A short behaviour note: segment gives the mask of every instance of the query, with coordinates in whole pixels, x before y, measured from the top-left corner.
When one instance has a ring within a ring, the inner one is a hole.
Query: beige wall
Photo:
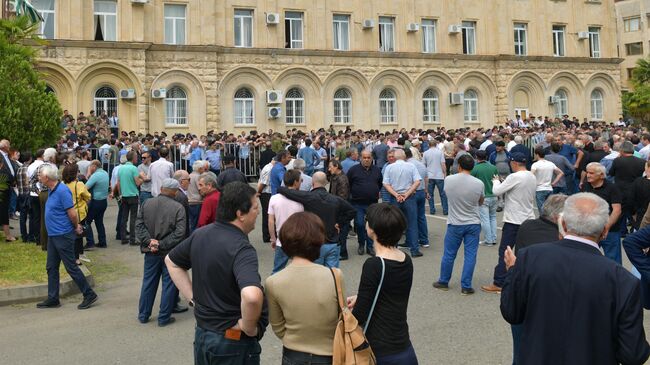
[[[616,2],[617,31],[618,37],[619,50],[620,56],[625,59],[621,64],[621,75],[622,85],[626,90],[632,87],[631,83],[628,77],[628,69],[634,68],[638,60],[650,55],[650,19],[647,15],[650,10],[650,1],[646,0],[628,0]],[[636,31],[625,32],[624,19],[639,17],[640,21],[640,29]],[[627,55],[626,50],[626,44],[632,43],[641,42],[643,45],[643,54],[639,55]]]

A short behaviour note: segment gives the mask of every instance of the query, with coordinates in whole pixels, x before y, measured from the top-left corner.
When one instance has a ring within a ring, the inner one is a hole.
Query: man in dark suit
[[[641,229],[627,236],[627,237],[623,242],[623,246],[630,261],[639,272],[641,275],[641,283],[642,301],[644,309],[650,309],[650,258],[647,253],[650,246],[650,226],[643,226],[642,224]],[[646,213],[647,217],[650,210]]]
[[[520,347],[519,364],[643,364],[650,355],[650,346],[645,339],[639,281],[621,266],[601,254],[597,242],[607,235],[608,205],[602,198],[590,193],[579,193],[566,200],[561,221],[562,229],[566,233],[563,240],[535,245],[522,250],[516,259],[510,248],[506,252],[506,266],[509,270],[501,295],[501,312],[504,319],[514,325],[523,324]]]
[[[9,242],[17,240],[11,234],[9,224],[9,213],[10,191],[15,182],[18,166],[12,161],[9,155],[10,149],[10,142],[5,139],[0,140],[0,224],[4,232],[5,241]]]

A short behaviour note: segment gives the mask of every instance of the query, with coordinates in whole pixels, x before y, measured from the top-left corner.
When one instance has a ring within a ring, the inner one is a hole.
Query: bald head
[[[404,160],[406,159],[406,155],[404,151],[405,150],[399,149],[395,149],[394,154],[394,158],[398,160]]]
[[[313,188],[324,187],[327,185],[327,177],[325,173],[320,171],[317,172],[312,175],[312,182]]]

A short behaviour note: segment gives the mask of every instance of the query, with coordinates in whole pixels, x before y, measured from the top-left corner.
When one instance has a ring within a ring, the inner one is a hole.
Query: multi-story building
[[[621,77],[623,90],[632,88],[631,80],[632,72],[638,60],[648,56],[650,52],[650,0],[616,0],[615,6],[616,10],[619,53],[624,60],[621,64]]]
[[[40,63],[49,87],[56,93],[63,107],[73,112],[94,110],[116,111],[126,130],[187,132],[203,133],[207,130],[284,130],[288,128],[316,129],[330,124],[384,130],[399,127],[473,127],[497,124],[517,114],[568,115],[599,120],[615,120],[620,114],[620,70],[616,44],[616,22],[614,5],[604,0],[398,0],[388,1],[296,0],[270,1],[248,0],[30,0],[43,14],[42,34],[51,41],[41,49]]]

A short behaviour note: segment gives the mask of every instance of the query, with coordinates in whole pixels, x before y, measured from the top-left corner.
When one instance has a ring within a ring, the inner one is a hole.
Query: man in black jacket
[[[598,243],[607,233],[607,224],[609,217],[609,207],[605,200],[591,193],[579,193],[568,198],[565,203],[561,224],[566,235],[560,241],[535,245],[522,250],[516,258],[509,248],[506,252],[506,267],[510,270],[502,290],[501,303],[501,312],[504,319],[514,325],[523,324],[518,363],[525,364],[643,364],[650,355],[650,347],[645,338],[639,281],[620,265],[602,255],[598,248]]]
[[[326,232],[326,241],[321,248],[321,256],[314,262],[330,267],[339,267],[340,255],[339,236],[340,228],[356,216],[356,210],[347,201],[337,196],[328,193],[325,187],[327,184],[327,178],[324,172],[318,171],[312,177],[313,189],[309,192],[290,190],[285,187],[279,187],[278,192],[290,199],[303,204],[305,210],[313,213],[320,217],[324,224]]]
[[[361,154],[361,163],[353,166],[349,170],[347,174],[350,187],[350,201],[352,205],[356,210],[356,214],[354,222],[357,230],[358,248],[358,254],[363,255],[366,251],[369,255],[374,256],[373,242],[367,234],[365,227],[365,220],[366,212],[369,206],[378,202],[379,194],[382,187],[382,176],[380,168],[373,164],[372,154],[368,151],[363,150]]]

